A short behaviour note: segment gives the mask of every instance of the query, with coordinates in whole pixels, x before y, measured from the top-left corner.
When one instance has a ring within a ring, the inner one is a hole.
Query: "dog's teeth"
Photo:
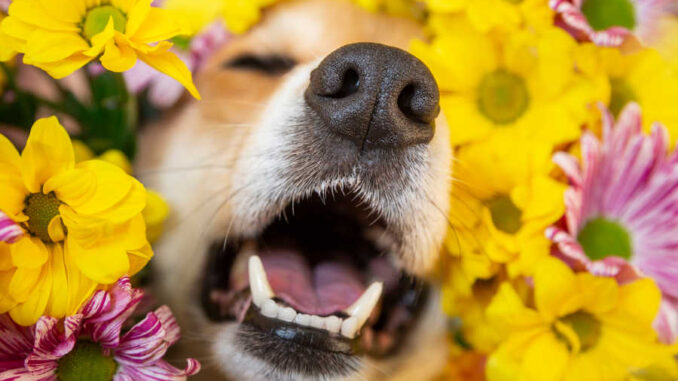
[[[342,324],[342,320],[339,318],[335,316],[328,316],[325,320],[325,328],[329,331],[333,333],[337,333],[340,331]]]
[[[343,321],[341,328],[341,334],[346,337],[350,338],[354,338],[358,329],[358,321],[356,317],[350,317]]]
[[[298,314],[297,314],[294,320],[295,323],[299,325],[305,326],[309,326],[310,324],[311,316],[306,314],[302,314],[300,313]]]
[[[272,299],[275,295],[268,281],[261,259],[256,255],[252,255],[249,259],[249,281],[253,304],[263,309],[262,304],[267,300]]]
[[[288,322],[292,322],[295,318],[297,314],[295,310],[289,307],[283,307],[278,310],[278,316],[277,314],[278,319]]]
[[[278,305],[271,299],[267,299],[262,303],[261,310],[261,314],[267,317],[272,318],[276,318],[278,314],[279,309],[280,309]]]
[[[355,303],[349,307],[345,311],[349,316],[357,318],[357,329],[359,329],[367,320],[378,302],[383,290],[383,282],[373,282]]]
[[[313,315],[311,315],[309,325],[312,327],[320,329],[324,329],[325,327],[325,319],[319,316]]]

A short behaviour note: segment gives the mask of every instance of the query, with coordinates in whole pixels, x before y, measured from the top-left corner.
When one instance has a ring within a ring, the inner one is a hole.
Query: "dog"
[[[424,38],[420,24],[405,18],[369,12],[345,0],[286,0],[265,10],[261,21],[247,33],[234,38],[212,57],[195,80],[204,98],[202,102],[188,101],[142,132],[136,170],[147,186],[164,194],[173,209],[162,240],[156,246],[151,276],[158,299],[170,305],[183,328],[182,354],[202,360],[203,370],[196,380],[425,380],[437,376],[447,361],[446,322],[440,309],[438,289],[428,277],[435,268],[447,229],[452,156],[447,125],[439,109],[439,90],[427,66],[405,51],[412,38]]]

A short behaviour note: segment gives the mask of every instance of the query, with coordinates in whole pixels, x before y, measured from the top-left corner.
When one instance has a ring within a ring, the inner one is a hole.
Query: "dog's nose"
[[[390,148],[399,148],[430,142],[434,134],[434,120],[439,113],[439,93],[437,85],[430,71],[419,59],[402,50],[375,43],[356,43],[339,48],[326,57],[311,74],[310,84],[305,94],[306,103],[320,116],[327,128],[351,140],[364,150],[375,147]]]

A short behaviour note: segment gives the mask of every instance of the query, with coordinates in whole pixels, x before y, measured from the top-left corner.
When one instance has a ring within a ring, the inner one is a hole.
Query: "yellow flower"
[[[227,27],[231,32],[240,34],[246,31],[260,19],[261,15],[261,9],[274,3],[278,0],[221,0],[223,3],[223,7],[222,16]]]
[[[168,0],[163,3],[163,8],[173,12],[181,17],[182,20],[187,23],[190,30],[190,35],[194,35],[200,32],[208,25],[217,19],[217,18],[223,11],[225,2],[217,0]]]
[[[539,264],[534,277],[534,308],[527,307],[509,284],[503,284],[487,311],[488,315],[506,335],[506,339],[490,357],[487,364],[487,376],[489,381],[513,380],[536,381],[610,381],[623,380],[636,370],[653,364],[656,360],[670,355],[670,348],[658,343],[652,324],[658,310],[661,296],[660,292],[651,279],[647,278],[619,286],[613,278],[595,277],[589,273],[575,273],[561,261],[550,257]]]
[[[56,78],[65,77],[98,57],[105,68],[115,72],[130,70],[139,59],[183,84],[194,97],[200,98],[192,80],[191,72],[175,54],[168,50],[173,45],[165,40],[185,33],[180,23],[174,20],[170,12],[150,5],[152,0],[77,0],[65,1],[43,0],[14,0],[9,9],[9,16],[1,23],[2,31],[16,41],[16,50],[24,54],[24,63],[37,66]]]
[[[667,127],[671,136],[672,143],[678,139],[678,107],[675,107],[675,101],[678,97],[678,73],[677,68],[663,58],[657,51],[650,49],[645,49],[629,54],[624,54],[617,49],[598,47],[592,44],[586,44],[578,51],[577,64],[580,69],[594,76],[601,74],[604,81],[603,86],[599,86],[600,100],[606,103],[613,114],[617,115],[627,103],[633,101],[639,104],[643,111],[643,126],[646,132],[650,132],[653,123],[659,121]]]
[[[0,62],[6,62],[10,60],[15,57],[16,53],[17,53],[13,46],[13,40],[8,36],[2,32],[2,29],[0,29]],[[6,16],[0,11],[0,26],[2,21]]]
[[[154,243],[162,235],[164,228],[164,223],[169,214],[169,207],[167,203],[161,195],[154,191],[148,189],[147,194],[146,205],[142,212],[146,225],[146,232],[149,243]],[[118,167],[128,174],[132,176],[132,166],[125,154],[118,150],[114,149],[110,149],[98,156],[97,159],[114,165]],[[75,156],[75,162],[77,163],[95,158],[94,153],[82,141],[74,140],[73,145]]]
[[[430,12],[435,15],[444,15],[462,12],[466,15],[474,27],[481,31],[486,32],[495,28],[510,31],[523,27],[533,27],[539,29],[552,25],[554,17],[554,13],[549,6],[548,2],[543,0],[427,0],[426,3]],[[432,21],[435,25],[441,22],[447,23],[448,20]]]
[[[470,237],[475,237],[480,248],[473,251],[462,251],[461,255],[473,258],[472,263],[479,263],[476,251],[481,250],[492,262],[505,263],[510,277],[521,275],[531,275],[535,264],[549,253],[550,243],[544,234],[546,228],[562,217],[565,210],[563,196],[566,186],[549,177],[553,167],[551,160],[551,148],[549,144],[515,135],[508,131],[498,131],[484,141],[464,146],[458,150],[455,171],[456,184],[453,189],[452,202],[463,200],[458,207],[452,209],[450,220],[456,231],[466,231]],[[453,236],[447,240],[449,246],[455,242]]]
[[[581,124],[588,118],[589,105],[594,101],[592,85],[581,75],[575,71],[574,58],[576,43],[567,33],[557,28],[550,28],[538,35],[524,31],[514,33],[507,36],[498,33],[486,35],[475,31],[463,18],[448,25],[448,32],[438,35],[430,45],[420,41],[413,42],[410,49],[427,64],[437,78],[441,93],[441,107],[448,117],[453,145],[484,139],[495,130],[515,130],[525,135],[554,144],[574,141],[580,134]]]
[[[74,313],[99,285],[111,284],[125,274],[133,275],[147,263],[152,254],[146,235],[144,219],[141,213],[146,204],[146,192],[142,184],[115,166],[99,160],[90,160],[76,164],[70,138],[54,116],[36,121],[21,156],[5,136],[0,136],[0,209],[23,227],[26,233],[17,243],[0,245],[0,313],[8,312],[18,324],[31,325],[42,315],[61,317]]]

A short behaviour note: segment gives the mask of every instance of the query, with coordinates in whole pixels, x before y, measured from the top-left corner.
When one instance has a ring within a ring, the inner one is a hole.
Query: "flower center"
[[[521,227],[521,223],[522,211],[513,203],[509,197],[504,195],[505,196],[498,196],[487,201],[487,207],[489,208],[493,222],[496,228],[504,232],[511,234],[515,234]]]
[[[58,361],[57,374],[58,381],[107,381],[111,380],[117,369],[117,363],[110,357],[104,355],[100,346],[92,342],[86,341],[82,342],[78,342],[72,351]]]
[[[84,35],[90,40],[96,35],[104,30],[111,17],[113,19],[114,29],[124,33],[127,21],[126,16],[118,9],[109,5],[104,5],[92,9],[88,11],[84,21],[83,30]]]
[[[617,222],[611,221],[601,217],[590,220],[587,222],[578,234],[577,239],[587,256],[593,260],[599,260],[611,255],[622,257],[626,259],[630,258],[632,254],[631,238],[627,230]]]
[[[595,346],[599,339],[601,334],[601,323],[593,316],[589,313],[584,311],[577,311],[577,312],[567,315],[561,319],[561,322],[571,327],[574,332],[576,333],[580,343],[580,347],[582,352],[587,350]]]
[[[57,198],[53,192],[46,194],[40,192],[31,194],[25,199],[25,208],[23,212],[29,218],[25,225],[26,229],[34,235],[46,242],[52,242],[48,230],[49,224],[53,218],[59,215],[59,207],[62,203]]]
[[[598,31],[607,29],[611,27],[623,27],[630,30],[634,28],[636,24],[636,18],[634,6],[631,0],[584,0],[581,9],[589,24],[594,30]]]
[[[503,69],[499,69],[487,75],[482,79],[478,89],[478,103],[479,111],[491,120],[497,124],[508,124],[518,119],[527,109],[529,102],[529,94],[524,79]]]
[[[523,2],[523,0],[503,0],[505,1],[512,4],[519,4]]]
[[[609,108],[613,115],[618,116],[623,108],[628,103],[636,100],[637,98],[635,93],[629,84],[624,80],[620,78],[611,78],[610,83],[611,91],[610,104]]]

